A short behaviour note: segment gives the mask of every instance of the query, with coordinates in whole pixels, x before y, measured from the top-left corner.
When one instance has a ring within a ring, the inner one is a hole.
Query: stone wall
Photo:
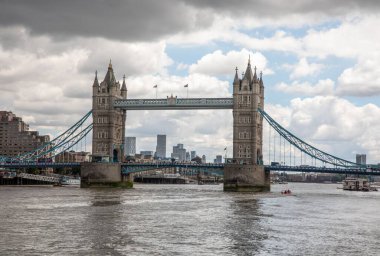
[[[121,165],[118,163],[96,163],[86,162],[81,164],[81,188],[96,187],[131,187],[134,185],[130,181],[126,181],[122,176],[121,171]]]
[[[224,191],[242,191],[259,192],[270,191],[270,173],[264,170],[264,166],[254,165],[229,164],[228,164],[224,168]]]

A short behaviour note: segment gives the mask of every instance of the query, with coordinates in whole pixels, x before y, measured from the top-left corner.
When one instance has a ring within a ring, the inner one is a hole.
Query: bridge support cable
[[[36,157],[39,158],[48,155],[53,152],[55,157],[56,156],[74,147],[75,146],[84,139],[91,130],[92,132],[93,125],[91,124],[89,124],[86,128],[82,129],[82,131],[77,134],[69,140],[64,142],[55,147],[52,148],[48,151]]]
[[[290,143],[301,151],[301,163],[302,161],[302,152],[314,158],[326,163],[336,166],[348,168],[348,167],[353,168],[365,168],[365,166],[359,165],[353,162],[345,160],[327,153],[312,146],[299,138],[288,131],[279,124],[272,118],[262,109],[258,109],[258,111],[266,120],[270,125],[272,127],[276,130],[279,135],[285,139]]]
[[[68,129],[53,140],[46,143],[34,150],[18,156],[5,159],[11,161],[32,161],[44,156],[48,155],[48,153],[51,153],[58,148],[70,142],[76,135],[77,130],[84,125],[84,124],[92,114],[92,109],[78,121]],[[52,155],[47,158],[53,157]],[[92,130],[92,123],[91,128]]]

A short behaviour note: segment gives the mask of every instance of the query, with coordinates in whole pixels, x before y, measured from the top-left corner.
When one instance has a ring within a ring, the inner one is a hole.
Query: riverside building
[[[29,125],[24,122],[21,117],[17,117],[16,115],[11,112],[5,111],[0,111],[0,155],[10,157],[14,157],[34,150],[46,143],[50,141],[49,135],[39,135],[39,131],[29,131]]]

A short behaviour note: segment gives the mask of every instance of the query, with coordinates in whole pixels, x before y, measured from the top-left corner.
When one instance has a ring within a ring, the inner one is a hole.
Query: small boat
[[[80,180],[81,182],[80,178],[72,178],[67,176],[63,176],[60,181],[59,184],[62,185],[66,185],[64,186],[71,185],[80,185]]]
[[[291,190],[288,189],[286,190],[281,191],[281,194],[291,194],[292,193]]]

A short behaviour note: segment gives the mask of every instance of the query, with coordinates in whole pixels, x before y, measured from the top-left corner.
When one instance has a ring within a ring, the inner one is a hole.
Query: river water
[[[0,255],[247,255],[380,255],[380,192],[354,192],[339,190],[335,184],[311,184],[294,183],[286,185],[272,185],[272,192],[263,194],[239,193],[224,193],[221,185],[151,185],[135,184],[135,189],[130,190],[112,189],[84,189],[69,187],[0,187]],[[280,190],[290,188],[294,193],[290,195],[281,195]]]

